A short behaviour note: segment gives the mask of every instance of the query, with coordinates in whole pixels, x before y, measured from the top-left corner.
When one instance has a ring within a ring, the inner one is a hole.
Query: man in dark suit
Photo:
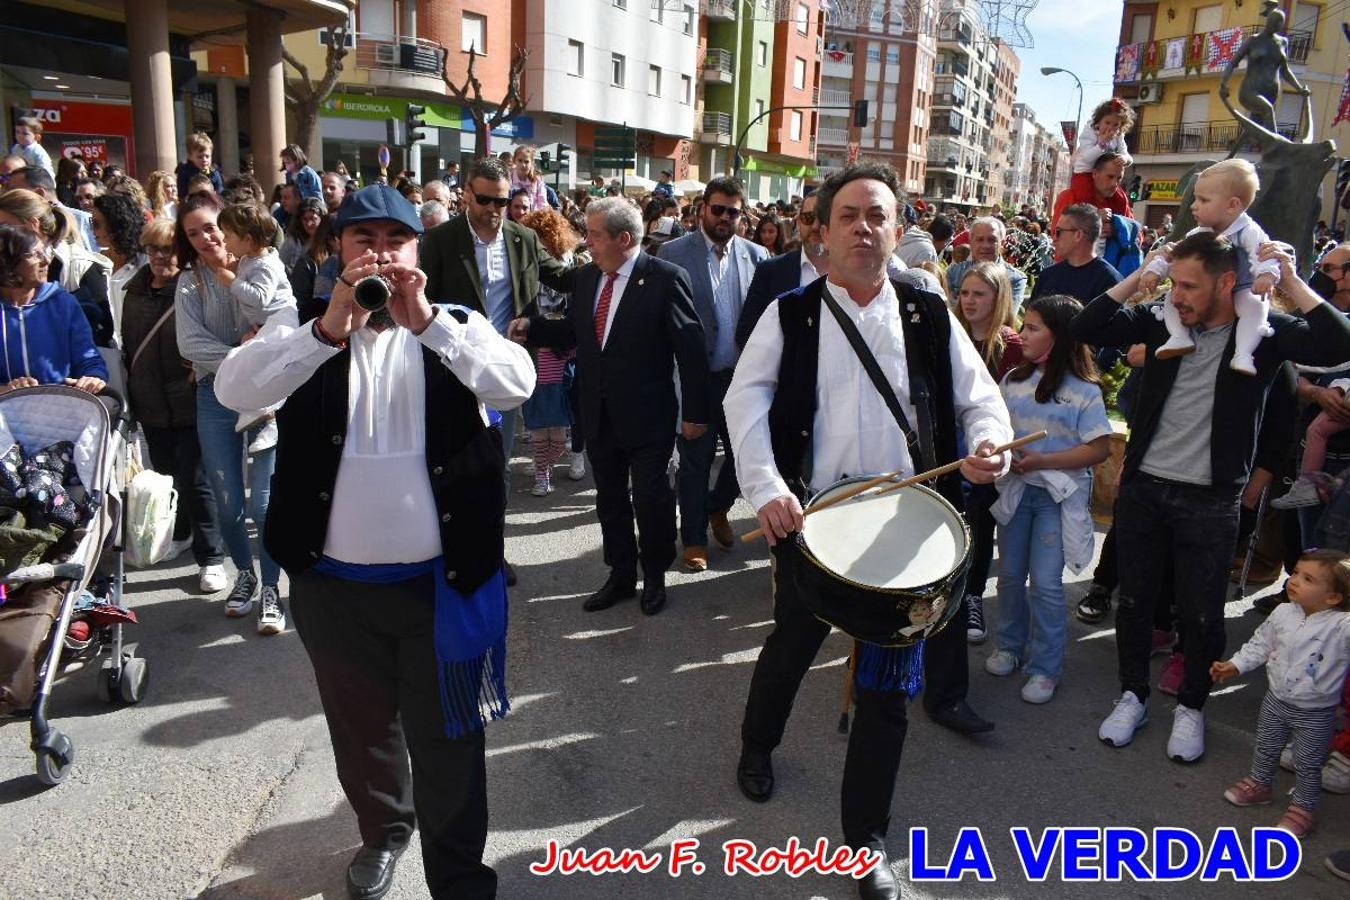
[[[820,225],[816,217],[816,197],[813,192],[802,201],[797,218],[797,230],[802,247],[761,263],[755,270],[736,329],[735,338],[738,349],[743,349],[760,317],[771,302],[782,294],[806,285],[827,274],[829,261],[827,249],[821,238]]]
[[[482,313],[503,336],[513,319],[524,314],[538,296],[540,283],[566,294],[572,290],[572,269],[546,253],[534,232],[505,218],[510,192],[510,170],[497,159],[476,160],[468,171],[465,213],[425,233],[420,250],[420,267],[427,275],[426,295],[434,302],[456,304]],[[501,413],[504,449],[507,462],[504,488],[509,502],[511,457],[519,412],[516,408]],[[515,584],[514,570],[507,564],[508,584]]]
[[[582,607],[594,612],[636,595],[637,567],[641,562],[644,578],[640,607],[646,615],[656,614],[665,604],[664,574],[676,557],[675,497],[667,473],[673,449],[679,407],[673,386],[677,361],[684,407],[680,433],[692,441],[706,432],[709,420],[707,361],[702,324],[694,308],[689,278],[683,269],[640,251],[644,228],[640,213],[623,197],[594,200],[587,208],[587,240],[593,262],[577,271],[570,313],[567,319],[519,318],[512,323],[509,337],[525,344],[576,349],[585,435],[597,489],[597,514],[602,528],[605,563],[611,568],[607,581]],[[634,513],[640,540],[634,539]]]

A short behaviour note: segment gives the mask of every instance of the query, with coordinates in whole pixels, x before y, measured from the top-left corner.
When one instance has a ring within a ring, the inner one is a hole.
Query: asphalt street
[[[619,898],[850,898],[853,883],[841,877],[727,876],[721,873],[722,842],[747,838],[761,848],[839,836],[838,795],[845,740],[836,730],[848,641],[832,634],[802,686],[784,744],[776,754],[777,793],[765,806],[743,800],[734,783],[740,717],[754,660],[772,622],[765,546],[713,549],[710,572],[670,575],[670,606],[656,618],[643,617],[633,601],[590,615],[579,604],[604,578],[591,482],[560,479],[552,497],[533,498],[521,458],[509,517],[507,554],[521,576],[512,598],[510,655],[513,712],[487,731],[491,828],[486,855],[500,875],[500,897],[560,900]],[[148,696],[135,708],[109,708],[96,699],[91,670],[63,674],[51,707],[52,719],[74,739],[79,757],[68,782],[46,791],[34,779],[26,722],[0,726],[0,898],[342,898],[344,868],[360,839],[340,790],[308,662],[293,630],[268,639],[222,613],[222,597],[195,597],[195,568],[180,562],[130,574],[129,596],[143,623],[131,630],[152,670]],[[963,739],[934,726],[915,707],[893,811],[889,850],[902,877],[910,875],[909,828],[929,828],[929,863],[945,862],[959,828],[980,827],[997,880],[906,884],[906,898],[1037,898],[1348,897],[1350,888],[1321,865],[1327,852],[1350,846],[1350,797],[1324,795],[1320,828],[1306,843],[1301,870],[1283,884],[1103,883],[1028,882],[1014,856],[1010,827],[1087,826],[1186,827],[1208,840],[1216,828],[1272,825],[1280,808],[1234,809],[1220,795],[1248,766],[1265,674],[1244,677],[1216,694],[1209,705],[1208,754],[1200,764],[1182,767],[1163,758],[1172,706],[1157,694],[1150,704],[1153,721],[1122,751],[1098,743],[1096,729],[1116,695],[1114,633],[1070,621],[1067,672],[1055,701],[1037,708],[1020,701],[1020,678],[991,678],[981,666],[991,647],[971,648],[972,704],[999,724],[985,739]],[[550,840],[572,847],[668,850],[679,838],[698,838],[705,874],[532,875]],[[393,898],[426,897],[416,846],[400,861]],[[1256,626],[1249,598],[1227,606],[1230,653]],[[751,510],[741,501],[732,518],[740,532],[750,528]],[[1070,606],[1086,588],[1087,573],[1069,579]],[[1292,787],[1292,775],[1280,773],[1279,790]]]

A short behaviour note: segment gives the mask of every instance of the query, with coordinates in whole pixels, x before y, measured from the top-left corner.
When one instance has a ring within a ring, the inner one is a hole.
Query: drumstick
[[[875,487],[892,481],[900,475],[899,471],[872,479],[804,510],[803,518],[843,501],[857,496]],[[960,468],[965,460],[962,458],[885,487],[868,496],[875,497],[942,476]],[[995,455],[1012,450],[1043,439],[1047,433],[1042,430],[994,448],[988,455]],[[763,528],[758,528],[742,536],[741,541],[747,543],[764,536]]]

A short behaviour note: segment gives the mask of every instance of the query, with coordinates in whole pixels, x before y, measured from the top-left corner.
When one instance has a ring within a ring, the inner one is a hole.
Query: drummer
[[[989,483],[1006,470],[1009,459],[991,451],[1013,437],[1008,415],[997,387],[973,345],[939,297],[888,279],[886,266],[897,242],[898,175],[890,166],[869,163],[851,166],[830,177],[818,192],[817,212],[830,260],[829,274],[774,301],[760,318],[742,354],[724,404],[742,493],[755,509],[776,556],[789,546],[782,541],[802,528],[804,498],[842,478],[899,471],[908,474],[957,459],[958,428],[974,450],[959,470],[972,483]],[[858,884],[862,898],[898,898],[901,890],[884,854],[892,797],[907,726],[906,702],[920,687],[922,668],[918,648],[884,648],[861,643],[854,686],[857,710],[844,765],[841,807],[844,838],[848,845],[882,852],[883,862]],[[781,740],[795,693],[831,627],[814,617],[788,582],[775,580],[775,624],[756,663],[742,728],[742,751],[736,774],[740,789],[751,801],[768,801],[775,783],[769,756]],[[915,461],[901,427],[822,297],[828,290],[876,357],[921,452]],[[933,485],[959,509],[961,505],[960,482],[954,475]],[[926,401],[915,407],[915,379],[927,382]]]

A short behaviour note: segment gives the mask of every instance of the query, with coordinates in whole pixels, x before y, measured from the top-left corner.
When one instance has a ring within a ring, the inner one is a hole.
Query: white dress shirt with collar
[[[813,282],[819,278],[820,274],[805,252],[801,252],[800,257],[800,279],[799,286],[805,286]]]
[[[500,411],[516,408],[529,397],[535,386],[535,369],[526,349],[499,336],[485,317],[472,311],[463,325],[441,308],[420,336],[398,326],[378,332],[366,327],[350,334],[348,426],[332,502],[324,553],[334,559],[357,564],[415,563],[441,556],[439,525],[426,464],[425,377],[422,348],[429,348],[480,401],[479,413],[487,423],[486,404]],[[292,327],[273,316],[254,339],[232,350],[220,367],[214,384],[219,402],[237,411],[267,408],[284,400],[340,350],[316,339],[310,326]]]
[[[819,359],[814,426],[812,491],[821,489],[846,476],[875,475],[898,471],[915,472],[903,434],[832,315],[822,308],[819,325]],[[774,397],[784,342],[775,299],[760,318],[740,358],[724,403],[742,494],[756,511],[777,497],[792,493],[774,463],[768,417]],[[970,448],[986,440],[1003,445],[1014,435],[1000,391],[964,330],[949,313],[954,410]],[[826,288],[851,318],[886,375],[912,427],[917,427],[917,417],[910,395],[907,363],[898,298],[889,278],[866,307],[853,302],[846,290],[827,280]]]
[[[603,333],[602,348],[607,343],[611,328],[618,310],[619,305],[636,263],[637,257],[641,250],[635,247],[629,254],[626,260],[617,270]],[[598,281],[593,309],[598,309],[599,300],[608,277],[605,273],[601,272]]]

